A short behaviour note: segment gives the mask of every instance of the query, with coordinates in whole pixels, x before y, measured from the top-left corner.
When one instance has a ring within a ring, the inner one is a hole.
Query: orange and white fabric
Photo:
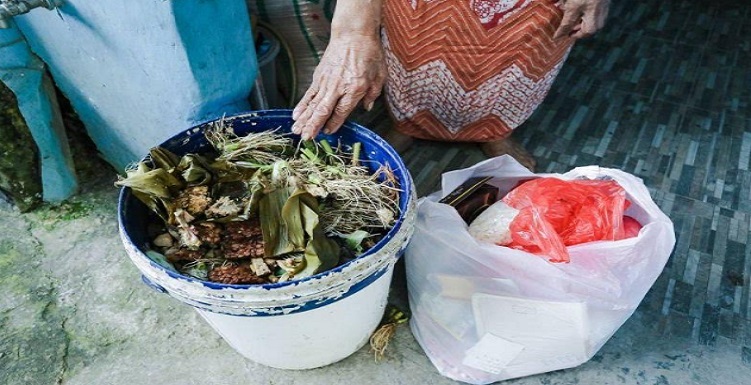
[[[562,12],[553,0],[385,0],[382,36],[388,70],[385,94],[397,130],[414,137],[433,140],[485,142],[503,139],[530,116],[546,96],[573,43],[572,38],[554,39],[553,35],[561,20]]]

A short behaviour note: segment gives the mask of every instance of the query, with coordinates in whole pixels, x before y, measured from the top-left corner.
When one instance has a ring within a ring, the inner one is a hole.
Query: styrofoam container
[[[336,134],[319,136],[335,143],[340,141],[345,144],[361,142],[363,155],[374,169],[383,163],[391,166],[400,184],[400,216],[391,230],[378,244],[359,257],[334,269],[300,280],[265,285],[229,285],[203,281],[186,276],[157,264],[146,255],[149,240],[146,232],[149,210],[133,196],[129,188],[123,188],[120,193],[118,218],[121,237],[127,253],[149,286],[193,307],[234,349],[249,359],[268,366],[285,369],[308,369],[327,365],[346,358],[365,344],[383,316],[394,266],[413,233],[416,212],[414,187],[408,171],[395,151],[383,139],[361,126],[348,121]],[[293,122],[290,110],[269,110],[224,117],[238,135],[271,129],[289,130]],[[160,146],[179,154],[204,152],[210,146],[202,134],[210,121],[180,133]]]

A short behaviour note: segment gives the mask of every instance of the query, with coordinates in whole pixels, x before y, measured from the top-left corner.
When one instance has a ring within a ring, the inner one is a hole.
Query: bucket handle
[[[160,293],[167,293],[166,289],[165,289],[161,286],[155,283],[142,274],[141,278],[144,283],[150,288]]]

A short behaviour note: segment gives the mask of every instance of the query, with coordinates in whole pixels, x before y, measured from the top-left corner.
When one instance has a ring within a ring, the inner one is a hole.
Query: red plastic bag
[[[614,241],[627,238],[623,214],[630,204],[626,197],[625,191],[617,182],[610,180],[563,180],[555,178],[539,178],[525,182],[508,193],[502,200],[510,206],[521,211],[510,225],[512,242],[509,246],[537,254],[543,254],[552,262],[569,262],[569,255],[565,247],[588,242],[606,240]],[[629,231],[628,237],[638,233],[637,222],[628,217]]]

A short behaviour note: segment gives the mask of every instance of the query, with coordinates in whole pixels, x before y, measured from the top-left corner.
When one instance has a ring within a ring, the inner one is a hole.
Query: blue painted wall
[[[104,157],[119,169],[140,158],[153,146],[195,123],[249,108],[247,101],[257,70],[253,41],[245,2],[240,0],[66,0],[59,9],[60,13],[39,9],[14,19],[34,52],[47,63],[57,85],[69,99]]]
[[[11,29],[0,29],[0,79],[16,96],[18,106],[35,141],[39,150],[44,200],[50,202],[60,202],[75,193],[78,187],[67,139],[52,83],[47,75],[42,61],[32,53],[16,27],[11,21]]]

